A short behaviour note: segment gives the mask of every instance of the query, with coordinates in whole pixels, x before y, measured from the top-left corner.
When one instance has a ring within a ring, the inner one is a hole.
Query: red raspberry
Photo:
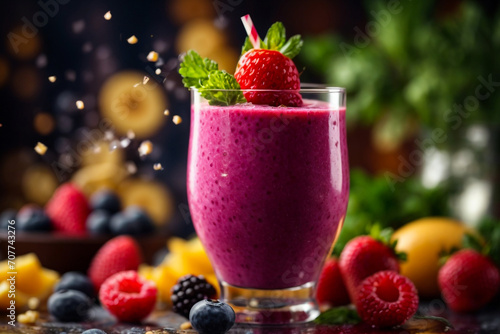
[[[464,249],[452,255],[440,270],[438,276],[438,280],[442,295],[449,308],[455,311],[462,312],[466,312],[478,310],[490,302],[499,290],[500,278],[499,270],[495,266],[489,258],[471,249]]]
[[[136,271],[124,271],[115,274],[108,278],[102,285],[99,292],[99,298],[103,306],[107,309],[122,322],[138,322],[147,317],[153,310],[156,303],[157,293],[157,289],[154,283],[141,278]]]
[[[102,246],[94,257],[91,263],[88,271],[88,275],[97,291],[98,291],[101,285],[107,278],[116,273],[128,270],[137,270],[142,260],[142,254],[140,248],[134,239],[128,236],[120,236],[112,239],[107,242]]]
[[[418,293],[413,283],[407,278],[393,271],[381,271],[365,279],[359,287],[356,301],[356,305],[359,315],[363,321],[371,325],[379,327],[387,327],[401,325],[413,316],[417,312],[419,302]]]
[[[278,51],[261,49],[252,49],[244,54],[239,60],[237,69],[235,73],[235,77],[242,89],[293,90],[290,92],[256,92],[248,91],[243,93],[247,101],[256,104],[265,104],[275,106],[283,105],[290,106],[302,106],[302,98],[298,91],[300,88],[300,80],[298,71],[293,61]]]
[[[74,185],[70,183],[67,183],[60,186],[55,192],[46,206],[46,213],[50,218],[55,229],[60,231],[72,233],[80,233],[86,231],[86,220],[90,212],[89,204],[84,194]]]
[[[317,286],[316,294],[316,298],[319,304],[327,304],[332,307],[346,305],[350,303],[350,299],[341,275],[337,258],[333,257],[327,260],[320,275]]]

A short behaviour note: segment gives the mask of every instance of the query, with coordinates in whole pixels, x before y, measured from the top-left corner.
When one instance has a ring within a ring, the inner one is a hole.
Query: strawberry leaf
[[[196,51],[190,50],[184,57],[180,65],[179,72],[183,78],[183,85],[188,88],[194,87],[200,90],[201,95],[208,100],[210,105],[231,105],[246,102],[239,85],[234,76],[222,70],[218,70],[218,64],[214,61],[207,58],[202,59]],[[214,90],[222,90],[220,91],[212,91]]]
[[[468,233],[467,233],[463,235],[462,244],[463,248],[466,248],[475,250],[480,253],[484,253],[485,249],[478,237],[472,234]]]
[[[361,320],[356,310],[345,306],[333,308],[321,313],[314,321],[316,324],[327,325],[357,324],[361,322]]]
[[[280,22],[275,22],[269,29],[263,42],[266,49],[273,50],[280,50],[284,45],[286,41],[286,31],[284,25]]]
[[[260,48],[270,50],[276,50],[280,52],[287,57],[291,59],[295,57],[300,51],[302,47],[303,43],[300,35],[293,35],[290,39],[286,40],[286,30],[284,26],[281,22],[276,22],[269,28],[264,40],[260,40]],[[254,48],[248,37],[247,37],[242,48],[242,55],[247,52]]]

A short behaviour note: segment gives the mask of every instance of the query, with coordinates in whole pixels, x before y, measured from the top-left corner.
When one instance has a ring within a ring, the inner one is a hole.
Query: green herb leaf
[[[322,313],[313,321],[317,324],[326,325],[332,325],[353,324],[357,324],[361,322],[361,320],[356,310],[348,307],[342,306],[344,307],[338,307],[330,309]]]
[[[224,71],[217,70],[210,73],[208,79],[203,86],[204,87],[199,88],[202,96],[208,100],[210,105],[234,105],[234,104],[246,102],[239,85],[234,76]],[[216,89],[222,89],[235,90],[233,91],[209,91]]]
[[[266,49],[273,50],[280,50],[286,42],[286,31],[284,25],[280,22],[275,22],[269,29],[263,42]]]
[[[294,35],[283,45],[279,51],[289,58],[292,59],[297,55],[298,55],[303,45],[303,42],[300,35]]]
[[[181,61],[179,72],[183,78],[183,83],[185,87],[189,88],[194,86],[195,87],[200,88],[207,79],[210,72],[218,70],[218,64],[215,62],[207,58],[203,59],[199,56],[199,54],[192,50],[191,50],[186,53],[182,62]]]
[[[210,105],[231,105],[246,102],[239,85],[234,76],[222,70],[218,70],[218,64],[214,61],[207,58],[202,59],[194,50],[188,51],[180,65],[179,72],[183,78],[183,85],[188,88],[194,87],[200,90],[201,95],[208,100]],[[233,91],[208,91],[213,89],[228,90]]]

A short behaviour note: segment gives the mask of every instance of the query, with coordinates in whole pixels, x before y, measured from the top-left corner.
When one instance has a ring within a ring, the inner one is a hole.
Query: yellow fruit
[[[434,217],[420,219],[407,224],[396,231],[393,235],[393,240],[398,240],[396,251],[407,253],[407,261],[401,264],[401,273],[411,279],[418,290],[420,295],[424,297],[438,297],[440,293],[437,281],[437,277],[439,269],[439,256],[442,251],[447,251],[455,247],[460,247],[464,233],[470,231],[466,226],[459,222],[448,218]]]
[[[143,78],[148,74],[136,71],[123,71],[114,75],[106,81],[101,89],[99,97],[99,105],[103,117],[109,119],[113,126],[115,131],[120,134],[125,134],[131,129],[138,138],[143,138],[153,135],[162,125],[166,118],[164,117],[163,112],[167,107],[167,101],[163,91],[163,86],[153,80],[149,80],[146,84],[143,84]]]
[[[150,216],[156,225],[161,226],[169,221],[174,212],[173,198],[169,191],[161,184],[157,182],[137,179],[129,179],[120,185],[118,192],[124,206],[136,205],[144,209]]]
[[[117,165],[122,165],[124,162],[124,154],[123,149],[119,148],[110,151],[110,143],[105,141],[100,141],[95,144],[94,149],[87,151],[86,154],[82,154],[82,166],[86,166],[96,164],[105,163],[109,163]]]
[[[44,165],[38,164],[27,169],[23,176],[22,183],[23,192],[27,200],[28,200],[42,206],[49,200],[57,187],[59,183],[52,169]]]
[[[0,264],[0,281],[4,281],[11,276],[6,273],[13,271],[17,272],[16,277],[16,295],[18,291],[29,297],[35,297],[41,299],[48,297],[52,291],[59,278],[59,274],[56,272],[42,267],[35,253],[29,253],[29,254],[18,256],[15,261],[15,269],[10,271],[8,261],[2,261]]]
[[[0,283],[0,308],[4,313],[7,307],[9,307],[12,299],[15,301],[16,310],[22,309],[26,306],[28,302],[29,296],[15,288],[15,294],[9,293],[10,286],[9,281],[5,280]],[[9,298],[13,296],[15,298]]]
[[[108,162],[104,163],[94,164],[79,169],[73,176],[72,181],[75,184],[88,196],[101,189],[108,189],[115,190],[120,183],[127,177],[128,173],[124,166]]]
[[[225,44],[226,40],[224,33],[214,25],[212,20],[204,19],[198,19],[190,22],[182,27],[182,28],[178,35],[176,43],[176,48],[179,53],[186,52],[191,49],[199,53],[202,57],[206,57]]]
[[[159,266],[154,269],[153,276],[153,281],[155,281],[157,285],[158,293],[159,291],[160,300],[168,304],[170,303],[170,293],[171,289],[176,283],[179,277],[173,272],[172,268],[165,266]]]

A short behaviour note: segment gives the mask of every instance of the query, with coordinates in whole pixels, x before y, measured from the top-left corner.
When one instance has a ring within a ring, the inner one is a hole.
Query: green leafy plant
[[[302,49],[303,43],[301,35],[293,35],[290,39],[286,40],[286,31],[284,25],[280,22],[276,22],[269,28],[267,33],[264,39],[260,41],[260,48],[270,50],[275,50],[280,52],[286,56],[291,59],[298,55]],[[242,54],[254,48],[250,41],[247,36],[242,49]]]

